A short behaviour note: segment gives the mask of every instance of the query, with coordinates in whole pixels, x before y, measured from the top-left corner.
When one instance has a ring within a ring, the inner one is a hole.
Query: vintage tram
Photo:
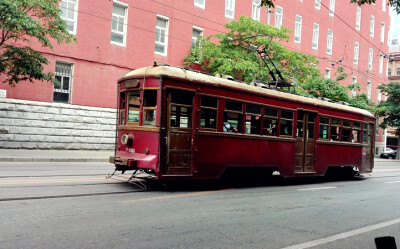
[[[248,84],[230,79],[223,76],[218,77],[184,68],[156,65],[131,71],[118,81],[118,119],[117,123],[115,155],[110,157],[110,163],[114,164],[116,171],[144,172],[148,175],[160,180],[197,179],[217,179],[231,170],[244,173],[252,171],[268,175],[277,170],[284,177],[322,176],[330,172],[349,175],[373,171],[373,158],[375,117],[367,111],[350,106],[345,103],[334,103],[328,100],[317,99],[286,92],[278,88],[268,88],[268,84]]]

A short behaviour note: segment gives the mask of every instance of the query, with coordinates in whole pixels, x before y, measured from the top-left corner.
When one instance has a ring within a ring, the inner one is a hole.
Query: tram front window
[[[139,122],[140,104],[140,92],[131,92],[129,93],[128,94],[128,109],[127,122],[130,123],[137,123]]]
[[[155,90],[145,90],[143,93],[143,125],[146,126],[155,126],[156,124],[156,118],[157,98],[157,91]]]

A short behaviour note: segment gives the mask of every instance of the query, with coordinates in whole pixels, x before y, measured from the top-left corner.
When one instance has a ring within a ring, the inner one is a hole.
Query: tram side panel
[[[362,152],[364,147],[362,145],[354,146],[346,146],[341,143],[333,143],[328,141],[323,143],[317,141],[317,149],[315,155],[315,170],[318,175],[324,175],[329,167],[340,167],[342,166],[357,167],[361,170],[363,165],[362,163],[365,156]]]
[[[197,134],[195,140],[194,167],[199,176],[207,178],[220,177],[226,169],[234,167],[247,168],[262,167],[279,168],[283,176],[289,176],[293,174],[295,147],[295,141],[289,140],[283,141],[245,138],[238,136],[226,134]]]

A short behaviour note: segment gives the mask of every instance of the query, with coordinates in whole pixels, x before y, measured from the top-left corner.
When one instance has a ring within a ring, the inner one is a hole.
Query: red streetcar
[[[133,178],[139,171],[161,180],[196,179],[218,179],[227,172],[234,171],[243,173],[252,172],[259,174],[271,175],[275,171],[279,171],[283,177],[324,176],[328,173],[351,175],[373,171],[373,158],[375,117],[367,111],[343,104],[301,96],[280,90],[276,85],[256,83],[248,84],[223,77],[217,77],[188,69],[165,66],[152,66],[132,71],[118,81],[118,118],[115,155],[110,157],[110,162],[114,164],[116,171],[134,170]]]

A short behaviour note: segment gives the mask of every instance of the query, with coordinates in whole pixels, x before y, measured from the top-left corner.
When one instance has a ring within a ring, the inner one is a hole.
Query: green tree
[[[317,77],[320,73],[319,69],[314,66],[319,63],[314,56],[288,50],[281,42],[288,41],[290,31],[284,27],[278,29],[272,26],[263,24],[248,17],[242,16],[238,21],[233,21],[225,25],[230,31],[226,33],[220,33],[212,35],[206,38],[199,39],[197,45],[190,48],[190,55],[185,57],[185,64],[190,65],[195,63],[199,63],[205,71],[215,74],[227,74],[232,76],[236,79],[244,81],[249,83],[254,80],[262,80],[267,81],[271,80],[268,67],[275,71],[274,66],[267,60],[268,66],[265,65],[256,51],[263,51],[262,56],[269,56],[287,81],[293,78],[297,81],[303,81],[309,77]]]
[[[388,5],[394,8],[395,8],[396,13],[400,14],[400,0],[389,0],[388,3]],[[350,3],[354,3],[360,5],[367,4],[371,4],[376,2],[376,0],[350,0]],[[261,6],[273,7],[274,6],[273,2],[275,1],[273,0],[261,0]]]
[[[53,49],[51,42],[56,41],[58,44],[63,43],[69,43],[77,40],[74,36],[68,33],[66,29],[66,24],[60,17],[60,10],[58,7],[59,0],[0,0],[0,27],[1,31],[0,46],[0,74],[4,74],[5,78],[3,82],[13,86],[21,81],[29,80],[31,82],[35,80],[56,82],[52,73],[43,73],[44,66],[49,61],[39,52],[26,45],[31,41],[38,41],[43,47],[47,47]]]
[[[386,96],[386,101],[381,102],[378,106],[377,113],[379,116],[383,117],[383,121],[379,126],[385,129],[389,126],[396,129],[396,135],[399,136],[400,134],[400,82],[390,82],[389,84],[381,85],[379,88],[382,93]],[[400,138],[398,141],[398,146],[397,150],[396,159],[399,159],[400,145]]]

